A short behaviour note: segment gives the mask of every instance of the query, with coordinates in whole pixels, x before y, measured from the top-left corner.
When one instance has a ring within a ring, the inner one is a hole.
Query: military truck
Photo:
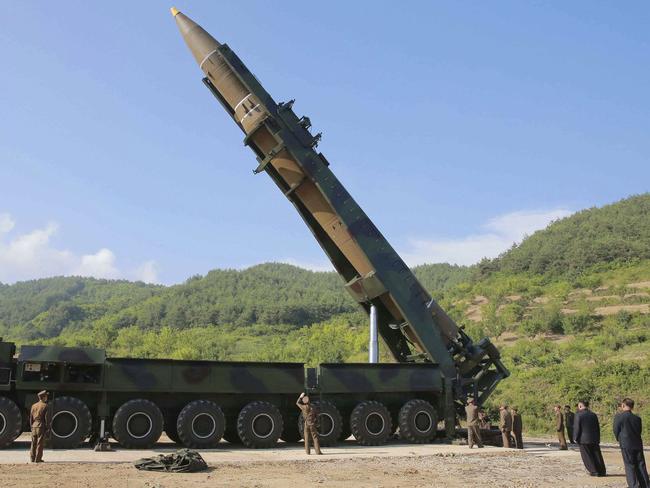
[[[0,341],[0,448],[11,444],[20,432],[27,430],[27,411],[41,389],[52,391],[52,446],[72,448],[90,437],[111,435],[124,447],[141,448],[152,446],[164,430],[171,439],[189,447],[214,447],[221,438],[255,448],[274,446],[280,438],[290,442],[301,439],[300,422],[294,402],[301,391],[306,390],[319,402],[319,433],[324,446],[353,435],[360,444],[373,445],[384,443],[399,428],[399,436],[411,442],[430,442],[436,435],[441,420],[447,437],[454,435],[457,417],[470,394],[480,406],[508,373],[497,350],[487,337],[476,343],[442,310],[332,172],[324,155],[315,150],[321,136],[310,134],[310,118],[294,114],[293,101],[277,104],[234,52],[176,9],[171,9],[180,30],[204,75],[205,85],[245,134],[244,143],[252,149],[259,163],[254,173],[267,173],[298,212],[342,278],[345,288],[371,318],[371,331],[380,336],[396,363],[384,364],[323,364],[316,368],[306,368],[300,363],[272,363],[158,360],[107,357],[101,349],[23,346],[17,358],[14,344]]]
[[[437,365],[429,363],[393,364],[323,364],[318,368],[305,368],[302,363],[226,362],[117,358],[107,358],[103,349],[47,346],[23,346],[17,358],[15,344],[0,341],[0,447],[8,447],[22,431],[28,431],[28,412],[39,390],[46,389],[51,392],[51,441],[54,448],[71,448],[79,446],[90,437],[103,437],[109,433],[123,446],[129,448],[149,448],[158,441],[163,431],[174,441],[188,447],[213,448],[223,439],[253,448],[273,447],[279,439],[294,443],[302,437],[302,426],[295,403],[299,392],[308,391],[314,395],[320,414],[319,431],[324,445],[330,445],[353,434],[360,444],[375,445],[385,442],[399,426],[401,436],[413,442],[428,442],[436,436],[439,421],[443,416],[443,385]]]

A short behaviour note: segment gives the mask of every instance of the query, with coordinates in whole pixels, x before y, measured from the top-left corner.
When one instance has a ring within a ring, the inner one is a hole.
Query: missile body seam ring
[[[204,63],[208,60],[208,58],[218,51],[215,48],[214,50],[207,54],[204,58],[199,65],[200,69],[204,69],[203,68]]]

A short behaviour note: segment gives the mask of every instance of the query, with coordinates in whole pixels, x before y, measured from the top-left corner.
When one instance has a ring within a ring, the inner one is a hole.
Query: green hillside
[[[497,258],[469,267],[436,264],[416,267],[413,271],[449,313],[476,341],[487,334],[498,344],[513,375],[493,394],[492,405],[504,400],[521,406],[528,429],[542,433],[548,430],[552,403],[575,403],[580,397],[590,397],[607,426],[619,397],[630,394],[638,401],[649,433],[650,428],[650,360],[650,193],[598,208],[587,209],[547,226]],[[269,263],[242,270],[215,270],[170,287],[83,278],[52,278],[0,286],[0,334],[19,343],[80,344],[104,347],[113,355],[148,357],[304,361],[310,364],[327,361],[364,361],[367,355],[367,320],[343,289],[341,279],[334,273],[313,272],[285,264]],[[383,348],[383,360],[389,360]]]
[[[512,273],[529,272],[540,274],[569,275],[576,276],[594,266],[602,263],[623,262],[638,259],[650,259],[650,194],[645,194],[631,197],[604,207],[587,209],[549,225],[546,229],[539,231],[495,260],[484,262],[481,267],[483,272],[503,271]]]

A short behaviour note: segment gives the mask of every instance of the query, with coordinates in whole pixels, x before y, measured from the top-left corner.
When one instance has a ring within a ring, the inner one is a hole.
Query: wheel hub
[[[57,438],[64,439],[71,437],[77,430],[78,426],[78,420],[76,415],[69,411],[66,410],[55,413],[52,419],[52,432]]]
[[[130,436],[136,439],[141,439],[150,434],[153,428],[153,422],[150,416],[144,412],[136,412],[129,416],[126,423],[126,430]]]
[[[213,416],[207,413],[199,413],[193,418],[192,423],[192,432],[194,436],[200,439],[205,439],[211,437],[215,433],[216,429],[216,421]]]
[[[270,414],[262,413],[255,416],[251,422],[252,426],[252,430],[255,435],[259,438],[264,439],[269,437],[272,433],[276,424]]]

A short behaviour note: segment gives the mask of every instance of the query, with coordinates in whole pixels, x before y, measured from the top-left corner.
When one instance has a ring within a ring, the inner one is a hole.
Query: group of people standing
[[[578,444],[584,466],[591,476],[606,476],[606,468],[600,447],[600,428],[598,416],[590,410],[588,401],[584,400],[577,403],[578,411],[574,414],[568,405],[564,407],[564,413],[559,405],[555,405],[555,425],[561,450],[567,450],[567,444],[564,434],[565,428],[570,443]],[[641,418],[633,413],[635,402],[629,398],[625,398],[620,404],[618,413],[615,417],[613,423],[613,432],[616,439],[619,443],[624,464],[628,486],[632,488],[650,488],[650,482],[644,457],[642,438],[642,423]]]
[[[598,416],[590,410],[588,400],[583,400],[577,403],[577,410],[574,414],[569,405],[554,407],[555,417],[555,429],[561,450],[568,450],[567,439],[570,443],[578,445],[584,466],[591,476],[606,476],[606,468],[600,447],[600,428]],[[620,446],[628,485],[631,488],[650,488],[650,482],[644,456],[642,438],[642,419],[633,413],[635,404],[632,399],[626,398],[620,403],[619,412],[613,420],[613,433]],[[522,435],[522,421],[516,407],[509,408],[504,404],[499,407],[499,428],[503,441],[503,447],[523,448]],[[485,414],[476,404],[471,397],[466,406],[468,441],[469,447],[483,447],[481,431],[491,428]]]
[[[502,404],[499,410],[499,427],[502,437],[503,447],[512,448],[523,449],[523,441],[522,434],[523,424],[521,416],[516,407],[509,408],[506,404]],[[470,450],[475,445],[479,448],[484,447],[482,439],[481,430],[490,430],[491,426],[485,414],[476,404],[473,398],[469,398],[466,407],[466,411],[468,438],[468,443]]]
[[[577,413],[573,413],[567,404],[563,411],[560,405],[555,405],[555,426],[561,450],[567,450],[567,436],[570,442],[578,445],[584,466],[591,476],[606,476],[606,468],[600,447],[600,428],[598,416],[590,410],[588,400],[583,400],[577,403]],[[632,488],[650,488],[650,483],[643,451],[641,418],[633,413],[635,402],[629,398],[625,398],[620,405],[620,411],[614,419],[613,426],[614,436],[620,445],[628,486]],[[32,462],[43,462],[43,449],[46,433],[49,429],[48,403],[48,391],[40,391],[38,395],[39,401],[32,406],[29,419],[32,433],[30,456]],[[499,429],[502,435],[503,447],[523,449],[522,431],[523,423],[517,408],[502,404],[499,409]],[[295,403],[303,414],[305,450],[310,455],[310,440],[314,447],[317,455],[322,454],[319,443],[318,432],[316,428],[318,413],[304,392]],[[471,397],[466,406],[468,441],[469,448],[484,448],[480,430],[490,429],[489,419]],[[510,439],[514,438],[514,445]]]

